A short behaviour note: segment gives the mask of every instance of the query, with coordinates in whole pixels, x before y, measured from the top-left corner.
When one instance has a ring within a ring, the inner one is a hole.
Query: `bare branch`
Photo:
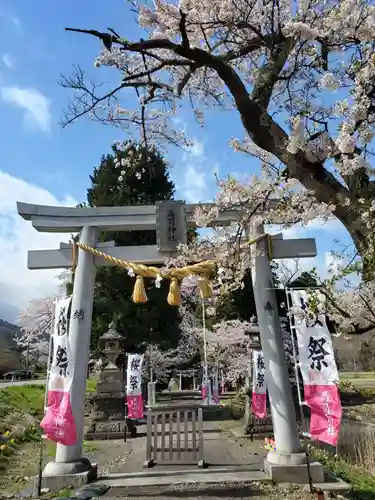
[[[281,35],[275,36],[270,35],[268,36],[262,36],[255,38],[249,42],[246,46],[242,47],[237,51],[228,51],[225,55],[221,56],[221,59],[228,62],[246,56],[255,51],[263,47],[270,47],[274,44],[279,44],[282,39]]]
[[[144,50],[155,49],[160,49],[160,48],[173,50],[177,45],[173,43],[166,39],[162,39],[146,40],[134,43],[130,43],[125,39],[114,36],[104,32],[100,32],[95,30],[87,30],[76,28],[65,28],[66,31],[76,32],[91,35],[101,40],[107,49],[106,43],[110,40],[112,45],[117,44],[121,46],[126,50],[137,52]]]
[[[181,33],[182,41],[182,45],[185,49],[190,47],[190,45],[186,29],[186,24],[187,14],[185,13],[180,9],[180,13],[181,19],[180,18],[179,28]]]

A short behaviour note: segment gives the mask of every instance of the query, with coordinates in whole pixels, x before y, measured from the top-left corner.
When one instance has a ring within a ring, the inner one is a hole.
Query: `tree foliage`
[[[216,322],[223,320],[233,320],[238,319],[246,322],[253,316],[257,316],[251,275],[250,270],[247,270],[244,275],[241,288],[236,289],[225,295],[221,298],[216,308],[214,320]],[[279,314],[284,312],[282,306],[285,302],[285,292],[282,288],[278,288],[279,284],[279,280],[277,272],[277,263],[271,262],[272,271],[276,297],[279,310]]]
[[[360,368],[365,371],[375,370],[375,343],[373,339],[368,340],[370,341],[364,341],[361,345],[358,355],[358,361]]]
[[[44,361],[47,361],[49,346],[49,340],[52,328],[52,324],[54,297],[45,297],[45,298],[34,300],[29,303],[26,309],[22,310],[17,317],[17,323],[20,327],[14,339],[23,353],[27,355],[31,364],[37,365],[41,357],[44,357]]]
[[[177,346],[179,336],[179,325],[180,319],[178,309],[167,305],[168,284],[162,282],[158,289],[153,280],[144,280],[148,298],[148,304],[134,304],[131,298],[135,279],[120,267],[103,267],[97,268],[94,304],[92,335],[92,350],[96,349],[98,337],[106,331],[110,322],[115,317],[118,331],[126,337],[126,349],[131,351],[138,348],[145,343],[157,344],[165,349]],[[123,149],[118,143],[113,146],[113,153],[102,157],[100,164],[90,177],[91,185],[87,192],[87,205],[92,207],[99,206],[154,205],[156,201],[172,199],[174,194],[174,186],[169,177],[168,166],[160,154],[154,149],[148,149],[138,144],[128,142]],[[156,231],[129,231],[100,233],[100,241],[114,240],[117,246],[156,245]]]

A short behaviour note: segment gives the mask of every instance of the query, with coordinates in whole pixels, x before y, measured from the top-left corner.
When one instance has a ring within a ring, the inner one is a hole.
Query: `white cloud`
[[[37,90],[32,88],[20,88],[16,86],[10,87],[2,87],[0,90],[2,100],[7,103],[21,108],[24,112],[24,119],[26,124],[35,127],[44,132],[49,132],[51,128],[51,113],[50,109],[51,105],[51,101]]]
[[[61,201],[47,190],[36,185],[29,184],[23,180],[0,171],[0,288],[1,292],[0,299],[19,309],[24,308],[30,300],[51,295],[56,293],[58,284],[56,277],[58,270],[37,270],[31,271],[27,269],[27,250],[58,248],[60,241],[68,241],[70,235],[47,233],[39,233],[34,229],[29,221],[25,221],[17,214],[16,201],[48,205],[74,206],[78,203],[68,195]]]
[[[13,67],[14,65],[14,61],[12,57],[8,54],[4,54],[2,58],[4,64],[9,68]]]
[[[184,175],[184,187],[183,185],[185,199],[191,203],[196,203],[200,202],[207,201],[207,191],[206,175],[202,167],[196,167],[192,164],[188,164],[183,168],[185,168]]]
[[[283,229],[284,238],[291,238],[289,239],[298,238],[309,237],[309,233],[314,232],[318,230],[326,231],[332,234],[332,239],[337,236],[342,236],[343,232],[346,231],[342,223],[336,218],[332,218],[327,221],[320,219],[313,219],[307,224],[303,226],[300,224],[296,224],[291,227],[287,229]],[[275,232],[281,231],[279,226],[273,225],[269,228],[278,228]]]
[[[182,167],[183,173],[182,178],[179,183],[180,185],[178,188],[182,191],[183,197],[187,202],[194,203],[209,201],[209,190],[207,184],[207,176],[206,165],[207,159],[205,155],[205,149],[204,142],[195,139],[192,146],[182,156],[183,165]]]
[[[308,272],[315,268],[316,268],[318,275],[321,279],[325,279],[329,277],[328,269],[326,264],[329,253],[325,253],[322,255],[318,255],[315,257],[304,258],[294,259],[281,259],[275,260],[280,267],[280,276],[284,282],[284,277],[286,277],[288,281],[293,281],[298,277],[304,272]]]
[[[198,141],[199,140],[194,140],[192,146],[188,149],[189,153],[188,154],[194,157],[200,157],[204,156],[204,148],[205,150],[204,142]]]
[[[296,259],[287,259],[277,260],[277,262],[288,269],[290,276],[293,275],[293,280],[303,272],[310,271],[315,267],[320,278],[326,279],[331,275],[329,272],[330,266],[334,272],[338,266],[332,266],[333,261],[331,251],[326,251],[327,247],[332,249],[336,246],[334,242],[336,238],[341,241],[347,240],[349,235],[341,222],[335,218],[325,221],[321,219],[314,219],[306,225],[296,224],[290,228],[284,229],[278,225],[268,225],[266,230],[273,234],[282,232],[284,239],[315,238],[319,254],[315,257],[298,259],[298,271],[296,274]],[[320,246],[324,246],[324,251],[319,251]]]

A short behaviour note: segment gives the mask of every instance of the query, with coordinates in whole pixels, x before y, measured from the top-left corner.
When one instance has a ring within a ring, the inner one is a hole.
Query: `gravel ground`
[[[130,500],[134,499],[141,500],[197,500],[202,499],[206,500],[243,499],[262,500],[276,500],[286,498],[289,500],[309,500],[316,499],[316,495],[311,495],[297,487],[287,488],[281,488],[276,486],[257,483],[236,483],[236,485],[222,483],[216,487],[198,484],[164,487],[156,487],[143,488],[140,494],[139,489],[132,491],[128,488],[126,494],[119,492],[116,497],[110,491],[104,499],[116,498],[123,500]]]
[[[134,439],[126,442],[122,440],[112,440],[88,442],[87,447],[89,449],[84,452],[84,456],[89,459],[93,463],[98,463],[98,475],[106,475],[110,473],[121,472],[121,468],[128,462],[130,457],[137,451],[139,441]]]

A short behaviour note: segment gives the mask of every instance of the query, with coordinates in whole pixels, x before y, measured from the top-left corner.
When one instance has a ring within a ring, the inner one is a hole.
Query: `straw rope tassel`
[[[72,264],[73,274],[77,266],[77,244],[75,240],[73,238],[72,241]]]
[[[172,306],[180,306],[182,301],[181,298],[180,288],[178,280],[175,276],[171,280],[169,291],[167,299],[168,304]]]
[[[145,289],[143,276],[139,275],[136,278],[136,279],[132,296],[132,299],[134,303],[147,303],[148,299]]]

